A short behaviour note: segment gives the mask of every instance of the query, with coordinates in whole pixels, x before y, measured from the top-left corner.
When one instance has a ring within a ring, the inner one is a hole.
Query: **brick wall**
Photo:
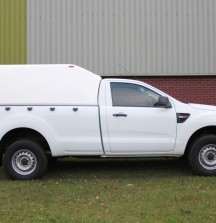
[[[216,76],[203,76],[187,77],[181,76],[183,77],[143,77],[138,79],[158,88],[163,91],[177,99],[183,102],[188,102],[206,104],[216,105]]]
[[[178,76],[174,77],[137,77],[137,79],[145,82],[163,91],[177,99],[183,102],[187,103],[187,102],[204,104],[215,105],[216,105],[216,76],[186,76],[188,77],[182,76],[180,77]],[[128,77],[123,77],[126,78],[130,78]]]

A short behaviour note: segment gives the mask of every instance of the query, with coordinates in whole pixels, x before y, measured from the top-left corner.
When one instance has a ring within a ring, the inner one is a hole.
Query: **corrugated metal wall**
[[[216,0],[60,0],[28,0],[28,63],[75,63],[95,72],[104,75],[126,75],[132,72],[134,75],[181,74],[216,74]]]
[[[26,27],[27,29],[26,14],[26,0],[0,0],[0,64],[10,64],[27,63],[27,34]]]

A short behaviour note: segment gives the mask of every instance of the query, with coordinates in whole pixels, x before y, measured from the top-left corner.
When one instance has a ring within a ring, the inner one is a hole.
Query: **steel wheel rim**
[[[200,150],[199,155],[199,161],[202,166],[203,167],[208,170],[215,170],[216,168],[216,145],[214,144],[210,144],[205,146]]]
[[[12,166],[15,171],[19,174],[24,176],[27,175],[31,174],[36,169],[37,165],[37,160],[34,154],[30,151],[25,149],[21,149],[14,154],[12,158]]]

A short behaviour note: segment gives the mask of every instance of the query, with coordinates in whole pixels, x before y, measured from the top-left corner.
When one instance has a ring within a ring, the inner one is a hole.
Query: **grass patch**
[[[189,222],[215,222],[216,214],[215,210],[216,204],[216,190],[215,177],[200,177],[193,174],[186,161],[178,159],[129,159],[125,160],[121,159],[110,159],[106,160],[88,159],[66,159],[59,161],[55,164],[49,167],[46,175],[43,179],[36,181],[14,181],[8,180],[2,168],[0,170],[0,223],[9,222],[57,222],[61,223],[68,222],[135,222],[168,222],[172,223]]]

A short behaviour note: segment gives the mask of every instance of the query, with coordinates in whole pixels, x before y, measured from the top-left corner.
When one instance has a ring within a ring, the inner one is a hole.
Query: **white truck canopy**
[[[66,64],[62,65],[0,65],[0,105],[97,105],[97,100],[98,90],[101,79],[101,77],[76,65],[69,65]]]

